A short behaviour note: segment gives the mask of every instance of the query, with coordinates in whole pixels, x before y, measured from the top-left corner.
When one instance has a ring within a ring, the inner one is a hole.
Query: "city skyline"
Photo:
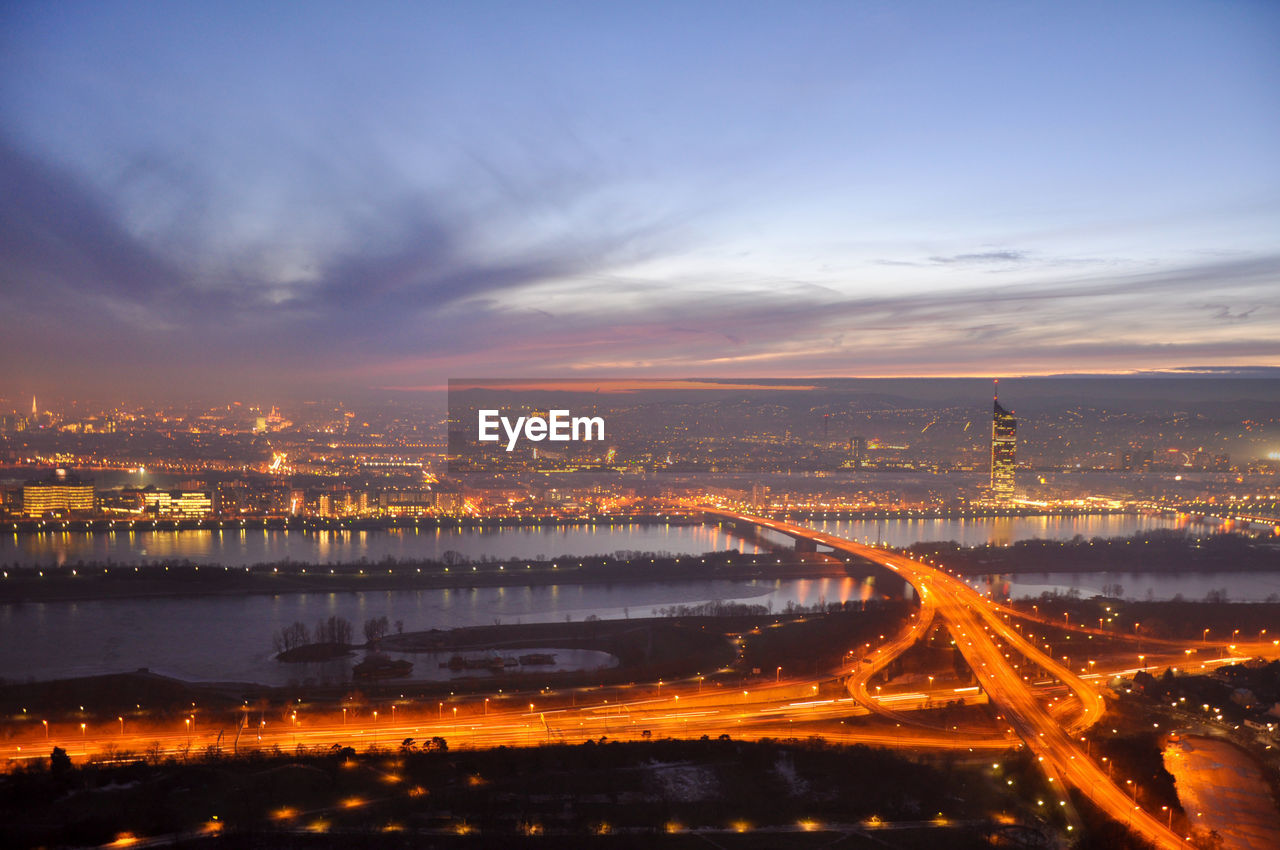
[[[0,846],[281,845],[689,846],[1206,847],[1280,843],[1280,502],[1280,4],[1263,0],[1047,4],[897,0],[407,3],[17,0],[0,5],[0,661]]]
[[[298,12],[233,5],[209,16],[200,5],[6,6],[0,31],[0,155],[4,397],[340,395],[391,387],[436,389],[457,375],[812,376],[995,375],[1247,369],[1280,365],[1279,128],[1274,94],[1280,71],[1273,49],[1280,13],[1268,4],[1082,4],[1067,10],[988,4],[963,9],[922,3],[779,10],[765,5],[625,8],[382,6],[369,13],[335,5]]]

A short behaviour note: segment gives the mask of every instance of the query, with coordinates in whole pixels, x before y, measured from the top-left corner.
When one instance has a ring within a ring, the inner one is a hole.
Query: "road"
[[[547,742],[730,735],[734,739],[820,736],[833,742],[991,753],[1024,742],[1039,760],[1072,829],[1079,827],[1066,791],[1073,786],[1118,821],[1159,847],[1186,846],[1161,820],[1142,810],[1079,746],[1080,734],[1103,717],[1104,703],[1094,685],[1114,674],[1134,672],[1104,662],[1096,672],[1077,674],[1013,625],[1024,613],[995,604],[962,581],[937,567],[788,522],[712,509],[707,512],[833,548],[835,552],[872,561],[896,573],[914,588],[921,606],[902,631],[866,652],[853,667],[842,666],[829,677],[845,680],[849,696],[824,694],[814,680],[777,676],[776,680],[736,690],[698,679],[596,690],[459,700],[402,706],[380,717],[376,711],[307,713],[269,720],[258,716],[238,729],[207,728],[196,715],[159,729],[121,721],[93,729],[62,724],[50,728],[33,721],[0,748],[11,764],[45,756],[55,744],[77,759],[114,750],[179,755],[217,747],[226,753],[240,749],[348,746],[398,748],[408,738],[420,743],[442,736],[451,747],[524,746]],[[940,622],[946,627],[977,678],[978,687],[936,687],[909,693],[870,694],[869,681],[929,633]],[[931,728],[910,710],[962,697],[968,702],[991,701],[1009,727],[980,733]],[[1231,646],[1232,651],[1201,663],[1230,663],[1241,653],[1276,649],[1274,644]],[[882,726],[843,725],[843,719],[875,713]],[[1174,660],[1186,648],[1179,642],[1160,642]]]
[[[914,588],[923,605],[932,605],[938,618],[945,623],[986,694],[1040,762],[1049,782],[1061,790],[1057,803],[1064,808],[1070,807],[1065,785],[1076,788],[1100,808],[1157,847],[1185,847],[1185,841],[1150,814],[1136,805],[1127,792],[1113,782],[1079,745],[1078,732],[1099,720],[1104,710],[1103,698],[1084,680],[1019,634],[992,604],[964,582],[942,570],[884,550],[860,544],[791,523],[728,511],[711,510],[707,512],[831,547],[834,551],[870,560],[901,575]],[[1083,708],[1077,720],[1065,729],[1006,654],[1006,648],[1067,686]]]

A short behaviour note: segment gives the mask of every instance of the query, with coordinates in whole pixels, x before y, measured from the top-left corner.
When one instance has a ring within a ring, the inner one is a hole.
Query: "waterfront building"
[[[27,482],[23,487],[23,514],[28,517],[39,518],[49,513],[88,513],[94,511],[95,501],[94,484],[69,473],[64,469],[56,469],[50,476],[42,480]]]

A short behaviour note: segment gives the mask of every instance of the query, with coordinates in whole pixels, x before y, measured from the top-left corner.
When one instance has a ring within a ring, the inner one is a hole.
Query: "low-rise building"
[[[50,514],[61,515],[93,512],[95,505],[95,493],[93,480],[83,480],[64,469],[55,469],[46,479],[29,481],[23,487],[23,514],[28,517],[39,518]]]

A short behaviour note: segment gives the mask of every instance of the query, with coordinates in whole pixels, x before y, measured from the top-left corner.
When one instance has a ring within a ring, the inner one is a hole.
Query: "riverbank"
[[[960,575],[998,575],[1106,572],[1125,573],[1151,572],[1168,573],[1280,572],[1280,541],[1260,541],[1234,533],[1217,533],[1201,537],[1178,530],[1155,530],[1121,538],[1076,539],[1064,541],[1035,539],[965,548],[952,542],[914,544],[905,550],[910,556],[927,558]]]
[[[495,587],[611,584],[721,580],[831,578],[849,575],[846,564],[824,555],[783,551],[770,555],[746,555],[732,550],[684,556],[645,552],[631,558],[567,556],[548,560],[515,559],[477,563],[449,563],[427,560],[387,560],[343,565],[287,563],[234,567],[191,564],[161,564],[142,566],[66,566],[56,569],[30,567],[7,570],[0,582],[0,604],[57,601],[174,597],[450,589]]]
[[[77,533],[108,534],[154,531],[353,531],[380,531],[401,529],[442,530],[466,529],[487,530],[594,525],[666,525],[701,524],[703,520],[699,512],[674,511],[662,513],[606,514],[583,516],[520,516],[498,517],[442,516],[397,516],[346,518],[289,516],[260,516],[232,519],[121,518],[15,519],[0,523],[0,528],[15,534]]]

